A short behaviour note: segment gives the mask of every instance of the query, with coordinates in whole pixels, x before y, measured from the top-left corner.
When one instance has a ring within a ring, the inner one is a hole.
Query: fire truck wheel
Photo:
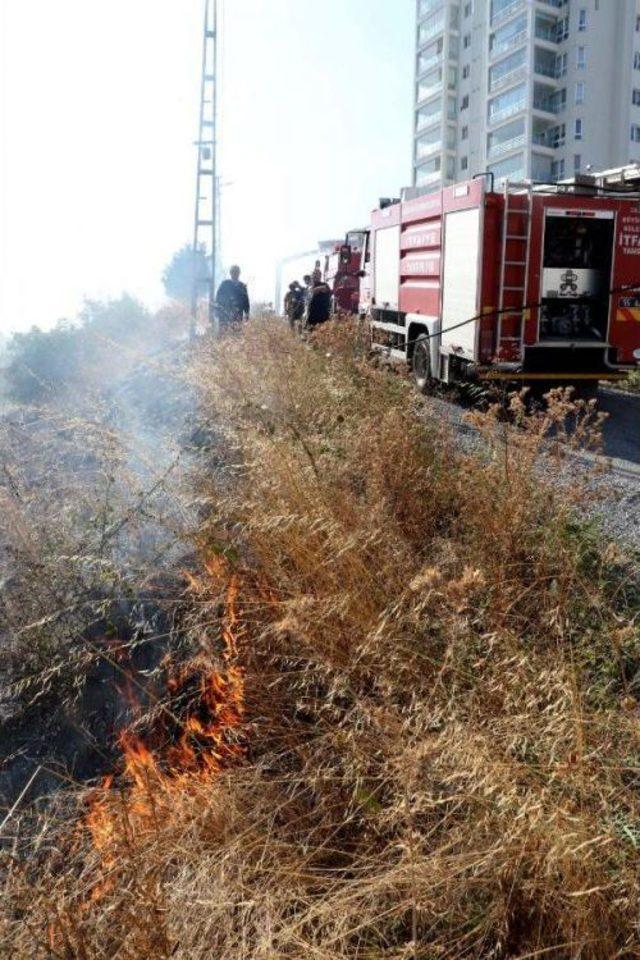
[[[418,337],[415,342],[412,357],[412,370],[413,378],[418,389],[422,393],[427,392],[432,379],[430,345],[429,337],[423,334]]]

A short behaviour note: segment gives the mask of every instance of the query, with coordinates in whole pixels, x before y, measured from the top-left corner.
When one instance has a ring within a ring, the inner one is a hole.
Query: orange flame
[[[221,623],[221,635],[224,643],[222,669],[214,670],[204,656],[176,667],[166,664],[169,700],[142,737],[127,729],[120,734],[119,742],[124,758],[124,769],[118,780],[120,791],[113,790],[114,777],[110,776],[90,795],[85,824],[99,858],[100,878],[91,892],[89,903],[101,899],[116,887],[119,857],[124,845],[162,830],[163,816],[174,808],[179,799],[197,785],[210,781],[231,764],[242,758],[244,751],[240,738],[244,717],[244,672],[235,663],[241,620],[238,604],[241,584],[237,575],[229,571],[226,561],[217,555],[207,559],[206,568],[214,587],[224,588],[225,603]]]

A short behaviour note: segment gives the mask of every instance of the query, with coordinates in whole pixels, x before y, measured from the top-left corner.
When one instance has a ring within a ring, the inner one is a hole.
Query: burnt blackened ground
[[[112,602],[105,605],[103,615],[89,624],[68,650],[66,667],[73,666],[73,671],[53,672],[49,678],[34,677],[32,685],[22,682],[15,687],[10,703],[5,701],[6,714],[1,728],[2,762],[0,769],[0,804],[8,810],[19,796],[25,807],[35,799],[50,796],[71,783],[86,783],[112,771],[118,754],[118,733],[151,710],[162,694],[159,676],[166,652],[179,642],[172,619],[151,594],[134,602]],[[12,836],[10,825],[1,838],[5,841]]]
[[[117,733],[152,707],[161,663],[184,639],[179,623],[185,572],[193,563],[192,535],[198,519],[187,476],[200,447],[194,397],[184,375],[189,347],[180,342],[158,350],[120,378],[110,370],[103,389],[41,409],[12,407],[0,419],[0,644],[0,824],[18,799],[20,810],[72,783],[87,783],[111,770],[118,752]],[[13,812],[2,832],[5,839],[12,837],[17,814]]]

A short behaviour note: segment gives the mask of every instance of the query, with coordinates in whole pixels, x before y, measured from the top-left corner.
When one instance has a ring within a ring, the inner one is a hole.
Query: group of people
[[[297,330],[312,328],[326,322],[330,317],[332,310],[332,293],[328,284],[323,279],[319,261],[316,262],[313,274],[303,276],[303,285],[296,281],[290,284],[284,303],[285,313],[292,329]]]
[[[332,290],[323,279],[319,261],[317,260],[313,274],[304,276],[302,285],[297,280],[290,284],[284,303],[285,313],[292,329],[297,330],[312,328],[327,321],[331,317],[332,307]],[[241,270],[239,266],[235,265],[230,268],[230,276],[220,284],[216,294],[215,307],[220,331],[248,319],[250,310],[250,304],[247,286],[240,279]]]

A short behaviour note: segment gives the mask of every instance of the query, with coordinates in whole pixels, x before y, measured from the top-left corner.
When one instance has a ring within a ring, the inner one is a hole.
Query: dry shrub
[[[203,958],[521,958],[544,956],[588,960],[639,956],[637,855],[640,833],[637,804],[639,753],[635,675],[638,663],[638,585],[624,558],[574,519],[581,492],[545,482],[566,416],[577,417],[587,438],[593,434],[593,411],[556,393],[547,411],[528,417],[515,399],[516,428],[492,413],[478,421],[484,438],[476,454],[457,450],[456,438],[425,412],[403,382],[371,369],[345,322],[321,331],[312,345],[297,341],[281,323],[264,320],[203,349],[194,371],[205,419],[226,429],[226,472],[202,473],[202,498],[211,506],[199,537],[206,570],[196,596],[204,624],[221,618],[220,557],[232,572],[237,609],[232,627],[244,678],[247,758],[209,778],[178,782],[169,772],[148,794],[162,814],[145,830],[136,830],[136,794],[126,777],[121,781],[110,856],[90,845],[89,832],[80,825],[67,855],[38,853],[23,867],[7,862],[2,934],[14,957]],[[90,893],[116,869],[119,882]],[[51,846],[68,851],[70,843],[53,835]]]
[[[637,369],[630,373],[626,380],[621,383],[621,388],[632,393],[640,393],[640,369]]]

